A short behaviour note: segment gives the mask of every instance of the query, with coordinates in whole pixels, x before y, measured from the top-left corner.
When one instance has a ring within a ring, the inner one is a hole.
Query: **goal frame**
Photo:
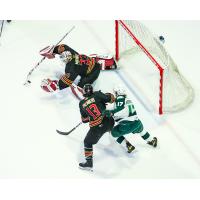
[[[155,67],[159,70],[159,98],[158,102],[159,106],[159,114],[162,115],[163,113],[163,79],[164,69],[157,61],[153,56],[143,45],[139,40],[134,34],[122,20],[115,20],[115,57],[116,61],[119,61],[120,57],[119,48],[119,26],[123,26],[122,27],[129,35],[139,47],[148,57],[153,63]]]

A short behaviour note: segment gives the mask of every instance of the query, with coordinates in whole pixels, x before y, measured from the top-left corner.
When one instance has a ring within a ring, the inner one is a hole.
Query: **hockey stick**
[[[68,135],[72,132],[84,122],[79,122],[76,126],[69,131],[68,132],[64,132],[62,131],[56,130],[56,132],[62,135]]]
[[[3,29],[4,21],[3,19],[2,21],[0,33],[0,37],[1,37]]]
[[[46,57],[43,57],[29,72],[28,74],[25,82],[24,85],[27,85],[29,83],[30,84],[31,83],[30,78],[30,77],[35,69],[43,62],[43,59],[44,61]],[[75,27],[74,25],[59,41],[54,45],[56,46],[71,32]],[[52,50],[51,48],[50,50]]]

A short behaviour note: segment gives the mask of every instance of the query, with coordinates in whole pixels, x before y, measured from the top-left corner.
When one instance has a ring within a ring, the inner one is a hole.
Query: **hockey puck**
[[[164,36],[160,35],[159,38],[160,41],[164,44],[165,43],[165,39]]]

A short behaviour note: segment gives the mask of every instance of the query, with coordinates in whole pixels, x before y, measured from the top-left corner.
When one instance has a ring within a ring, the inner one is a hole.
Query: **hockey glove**
[[[103,116],[104,115],[107,117],[112,117],[114,114],[112,110],[106,110],[103,112]]]
[[[85,117],[81,117],[83,123],[88,123],[89,121],[89,117],[83,118]]]
[[[41,88],[45,91],[49,93],[51,93],[55,91],[59,88],[58,85],[58,81],[56,80],[50,80],[49,78],[47,79],[42,80],[41,84]]]

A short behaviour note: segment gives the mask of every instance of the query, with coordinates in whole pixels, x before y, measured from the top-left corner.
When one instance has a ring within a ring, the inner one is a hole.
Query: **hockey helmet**
[[[123,87],[122,85],[116,85],[113,89],[114,92],[116,96],[118,96],[122,95],[126,96],[126,91]]]
[[[65,63],[66,64],[72,60],[72,55],[70,51],[65,51],[61,53],[60,56],[61,61]]]
[[[93,93],[93,86],[90,84],[85,84],[83,88],[83,95],[84,97],[88,97],[92,95]]]

